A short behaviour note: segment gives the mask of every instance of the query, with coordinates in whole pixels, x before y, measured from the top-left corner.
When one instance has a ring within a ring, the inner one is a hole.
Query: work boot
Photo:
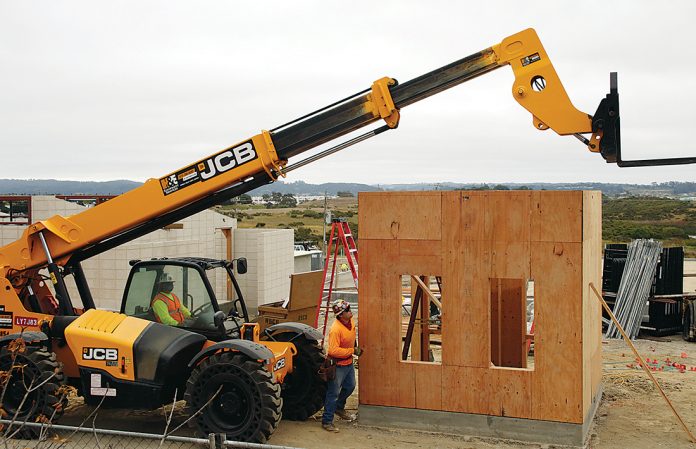
[[[334,426],[333,422],[329,422],[331,423],[322,423],[322,428],[327,431],[337,433],[335,432],[339,432],[339,430],[338,428]]]
[[[351,422],[355,420],[356,419],[356,415],[350,413],[345,410],[341,409],[342,410],[336,410],[335,415],[344,420]]]

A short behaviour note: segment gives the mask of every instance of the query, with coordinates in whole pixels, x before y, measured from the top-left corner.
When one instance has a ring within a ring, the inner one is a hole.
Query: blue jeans
[[[336,375],[335,379],[329,382],[324,406],[324,412],[322,418],[322,424],[327,424],[333,422],[335,410],[344,410],[347,398],[351,395],[355,388],[355,371],[352,362],[349,366],[336,366]]]

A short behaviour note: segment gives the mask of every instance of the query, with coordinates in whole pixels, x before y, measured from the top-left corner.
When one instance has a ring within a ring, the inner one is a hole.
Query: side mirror
[[[213,316],[214,325],[219,328],[222,326],[226,317],[225,313],[221,311],[217,311]]]
[[[247,271],[248,266],[247,265],[247,259],[242,257],[242,258],[237,259],[237,273],[240,274],[245,274]]]

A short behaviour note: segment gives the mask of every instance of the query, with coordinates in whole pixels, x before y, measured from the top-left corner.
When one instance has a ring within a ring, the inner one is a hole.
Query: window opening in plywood
[[[405,274],[400,277],[401,291],[400,300],[402,305],[401,322],[402,347],[401,358],[402,362],[426,362],[442,364],[442,312],[441,277],[434,275],[421,275]]]
[[[526,327],[527,331],[526,336],[526,343],[527,367],[529,369],[534,369],[535,346],[534,337],[536,326],[534,316],[535,298],[534,281],[531,279],[527,281],[526,298]]]
[[[491,362],[495,367],[534,369],[534,333],[535,329],[534,314],[534,280],[490,278],[490,324]]]

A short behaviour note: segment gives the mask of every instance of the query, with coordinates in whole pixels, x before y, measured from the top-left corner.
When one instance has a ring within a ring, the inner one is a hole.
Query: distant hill
[[[543,183],[531,182],[529,183],[490,183],[486,184],[476,183],[440,183],[418,184],[392,184],[379,186],[384,190],[464,190],[487,189],[536,190],[601,190],[605,195],[614,196],[624,195],[661,196],[666,196],[696,194],[696,183],[682,182],[673,182],[646,184],[615,184],[594,182],[574,183]]]
[[[571,190],[600,190],[607,196],[696,196],[696,182],[671,182],[647,184],[615,184],[590,182],[580,183],[504,183],[500,184],[460,183],[386,184],[373,185],[354,183],[336,183],[310,184],[300,181],[290,183],[280,181],[259,188],[249,193],[253,196],[259,196],[265,193],[278,192],[285,194],[323,195],[324,193],[335,195],[339,192],[350,192],[354,194],[360,192],[406,190],[411,191],[434,190],[489,189]],[[75,195],[81,194],[96,195],[118,195],[141,185],[141,183],[125,180],[98,182],[64,181],[45,179],[26,180],[8,179],[0,179],[0,195],[17,194],[31,195],[50,194]]]
[[[32,179],[28,180],[8,179],[0,179],[0,194],[33,195],[78,195],[82,194],[93,195],[117,195],[123,193],[141,185],[142,183],[126,180],[107,181],[103,182],[79,181],[64,181],[49,179]]]
[[[273,192],[278,192],[286,194],[324,195],[322,194],[335,195],[339,192],[349,192],[356,194],[359,192],[367,192],[383,190],[379,187],[365,184],[351,183],[337,183],[309,184],[302,181],[298,181],[290,183],[280,181],[269,185],[266,185],[256,189],[250,193],[253,197]]]
[[[310,184],[300,181],[289,183],[280,181],[273,184],[267,185],[252,191],[250,195],[260,195],[273,192],[314,195],[323,195],[325,192],[333,196],[339,191],[347,191],[354,194],[367,191],[399,191],[454,190],[487,189],[497,189],[552,190],[599,190],[609,196],[633,195],[638,196],[671,196],[696,194],[696,183],[680,182],[672,182],[648,184],[616,184],[592,182],[576,183],[491,183],[487,184],[477,183],[453,183],[449,182],[437,183],[405,184],[385,184],[375,185],[343,183]]]

